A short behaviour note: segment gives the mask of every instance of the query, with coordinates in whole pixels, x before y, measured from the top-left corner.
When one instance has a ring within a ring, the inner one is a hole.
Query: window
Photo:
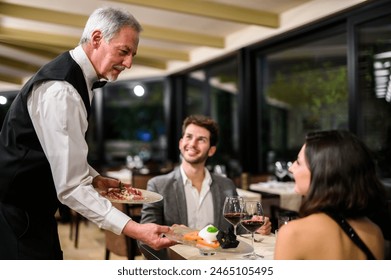
[[[208,98],[205,88],[206,86],[206,76],[205,71],[199,70],[190,73],[187,78],[187,84],[185,104],[185,108],[186,116],[194,114],[207,114],[207,102],[203,101]]]
[[[266,55],[263,76],[263,87],[264,101],[266,105],[262,116],[268,121],[269,131],[266,145],[269,161],[278,160],[291,160],[295,158],[298,150],[303,143],[305,135],[308,131],[330,129],[348,129],[348,94],[347,71],[346,38],[346,34],[344,33],[318,40],[314,40],[309,43],[303,44]]]
[[[357,132],[359,136],[375,153],[379,164],[381,177],[386,178],[391,178],[391,72],[391,20],[389,15],[357,26],[358,58],[357,58],[359,65],[358,69],[357,90],[358,94],[357,115]]]
[[[165,126],[163,101],[164,83],[161,79],[157,81],[129,82],[122,83],[118,82],[104,88],[103,99],[103,138],[106,161],[110,163],[120,163],[124,164],[127,155],[138,155],[146,162],[164,162],[166,159],[166,150],[167,146]]]
[[[241,169],[238,159],[239,155],[238,101],[238,67],[236,57],[232,57],[218,63],[190,72],[186,76],[186,92],[184,116],[185,117],[191,114],[202,114],[211,116],[218,124],[220,129],[220,138],[216,154],[209,160],[208,165],[213,166],[217,164],[226,166],[226,171],[230,177],[239,176]]]
[[[239,139],[238,116],[238,68],[236,59],[231,59],[227,61],[211,68],[209,72],[210,100],[210,115],[216,120],[219,125],[220,131],[220,138],[216,155],[214,157],[215,163],[226,165],[231,177],[237,176],[241,173],[239,162],[238,164],[239,154]]]

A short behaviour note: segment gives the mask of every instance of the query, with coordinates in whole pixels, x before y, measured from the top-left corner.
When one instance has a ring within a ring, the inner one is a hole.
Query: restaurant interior
[[[171,171],[180,161],[178,146],[183,118],[191,114],[206,114],[216,120],[220,128],[220,140],[216,154],[208,162],[209,170],[232,178],[245,197],[259,196],[275,228],[281,212],[293,214],[298,210],[290,195],[262,190],[262,184],[273,180],[283,185],[293,183],[287,168],[295,159],[307,132],[316,130],[337,129],[349,129],[366,143],[376,157],[379,177],[387,188],[389,210],[391,214],[391,2],[387,0],[347,0],[343,1],[301,0],[258,1],[248,0],[172,1],[100,0],[75,1],[23,0],[0,0],[0,126],[12,101],[24,83],[42,65],[62,52],[77,45],[86,17],[97,7],[107,5],[119,6],[131,11],[144,27],[137,55],[132,68],[125,71],[119,80],[95,91],[87,138],[90,164],[104,174],[127,179],[137,187],[144,188],[151,177]],[[102,252],[101,258],[112,259],[109,253],[126,258],[154,258],[146,252],[141,252],[136,241],[124,238],[108,245],[107,232],[91,230],[94,226],[72,211],[65,221],[59,214],[61,236],[71,252],[69,259],[96,258],[89,255],[78,256],[78,250],[92,240],[86,233],[93,234],[99,242],[93,246]],[[120,204],[121,209],[138,219],[140,208]],[[116,253],[118,247],[126,249]]]

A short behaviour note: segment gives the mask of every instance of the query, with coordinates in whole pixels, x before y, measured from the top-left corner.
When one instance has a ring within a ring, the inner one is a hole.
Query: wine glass
[[[279,161],[275,162],[275,174],[278,179],[278,181],[283,181],[284,177],[289,174],[289,171],[287,170],[286,163],[284,162]]]
[[[243,198],[239,196],[229,196],[231,197],[226,197],[225,200],[223,208],[223,215],[224,217],[229,223],[233,225],[234,229],[234,233],[236,236],[236,230],[241,218],[241,210],[243,202]]]
[[[254,242],[254,232],[258,229],[263,225],[265,220],[264,213],[261,202],[257,201],[246,201],[243,203],[243,207],[241,211],[241,218],[240,223],[247,231],[251,232],[251,236],[253,251],[252,253],[242,256],[247,259],[258,259],[264,257],[255,253]]]

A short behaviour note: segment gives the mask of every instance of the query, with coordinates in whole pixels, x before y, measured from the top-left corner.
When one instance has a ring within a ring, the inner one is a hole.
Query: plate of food
[[[165,234],[166,237],[181,244],[195,247],[200,249],[201,254],[209,252],[211,253],[220,252],[227,253],[244,254],[251,253],[254,249],[247,243],[238,241],[232,231],[225,232],[218,229],[212,225],[209,225],[200,230],[193,229],[185,226],[179,225],[173,225],[170,232]]]
[[[120,186],[116,188],[109,188],[105,190],[100,190],[99,192],[102,196],[115,203],[135,204],[152,203],[157,202],[162,200],[164,198],[160,194],[153,192],[141,189],[131,187],[120,184]]]

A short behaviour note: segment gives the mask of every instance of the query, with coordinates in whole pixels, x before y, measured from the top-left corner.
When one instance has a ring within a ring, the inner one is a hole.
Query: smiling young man
[[[218,139],[218,127],[214,120],[206,116],[198,115],[192,115],[185,119],[182,126],[182,136],[179,142],[179,148],[181,155],[181,162],[180,166],[168,174],[155,177],[148,182],[147,189],[161,194],[165,198],[161,201],[156,203],[143,205],[141,223],[151,222],[164,225],[183,224],[192,228],[196,228],[200,229],[209,224],[213,224],[217,227],[225,230],[230,224],[222,217],[222,209],[225,197],[230,196],[237,195],[236,187],[230,179],[209,172],[205,166],[208,158],[213,156],[216,152]]]
[[[169,246],[174,243],[160,236],[170,228],[153,224],[142,225],[133,221],[126,215],[112,206],[108,200],[100,196],[95,188],[119,187],[119,181],[101,176],[87,162],[88,147],[85,139],[94,85],[98,80],[115,81],[123,70],[130,68],[137,51],[141,26],[133,16],[124,10],[111,8],[100,8],[93,12],[87,22],[79,44],[76,48],[59,56],[41,68],[24,86],[14,101],[5,119],[0,138],[0,259],[63,259],[57,231],[57,224],[54,216],[60,202],[75,210],[102,228],[118,234],[123,233],[133,238],[138,239],[157,249]]]
[[[209,117],[201,115],[191,115],[184,120],[182,127],[182,136],[179,142],[179,148],[182,160],[180,166],[170,173],[152,178],[148,183],[147,190],[159,193],[163,196],[163,200],[156,203],[143,205],[141,223],[155,223],[163,225],[183,224],[191,228],[200,229],[209,224],[214,224],[218,229],[225,230],[231,225],[224,219],[222,211],[226,196],[233,196],[237,195],[236,187],[231,179],[209,172],[205,165],[208,158],[213,156],[217,150],[218,136],[218,126],[216,122]],[[267,217],[265,225],[261,227],[260,233],[268,235],[271,230],[271,223]],[[160,252],[154,252],[162,258],[167,258],[164,251]]]

